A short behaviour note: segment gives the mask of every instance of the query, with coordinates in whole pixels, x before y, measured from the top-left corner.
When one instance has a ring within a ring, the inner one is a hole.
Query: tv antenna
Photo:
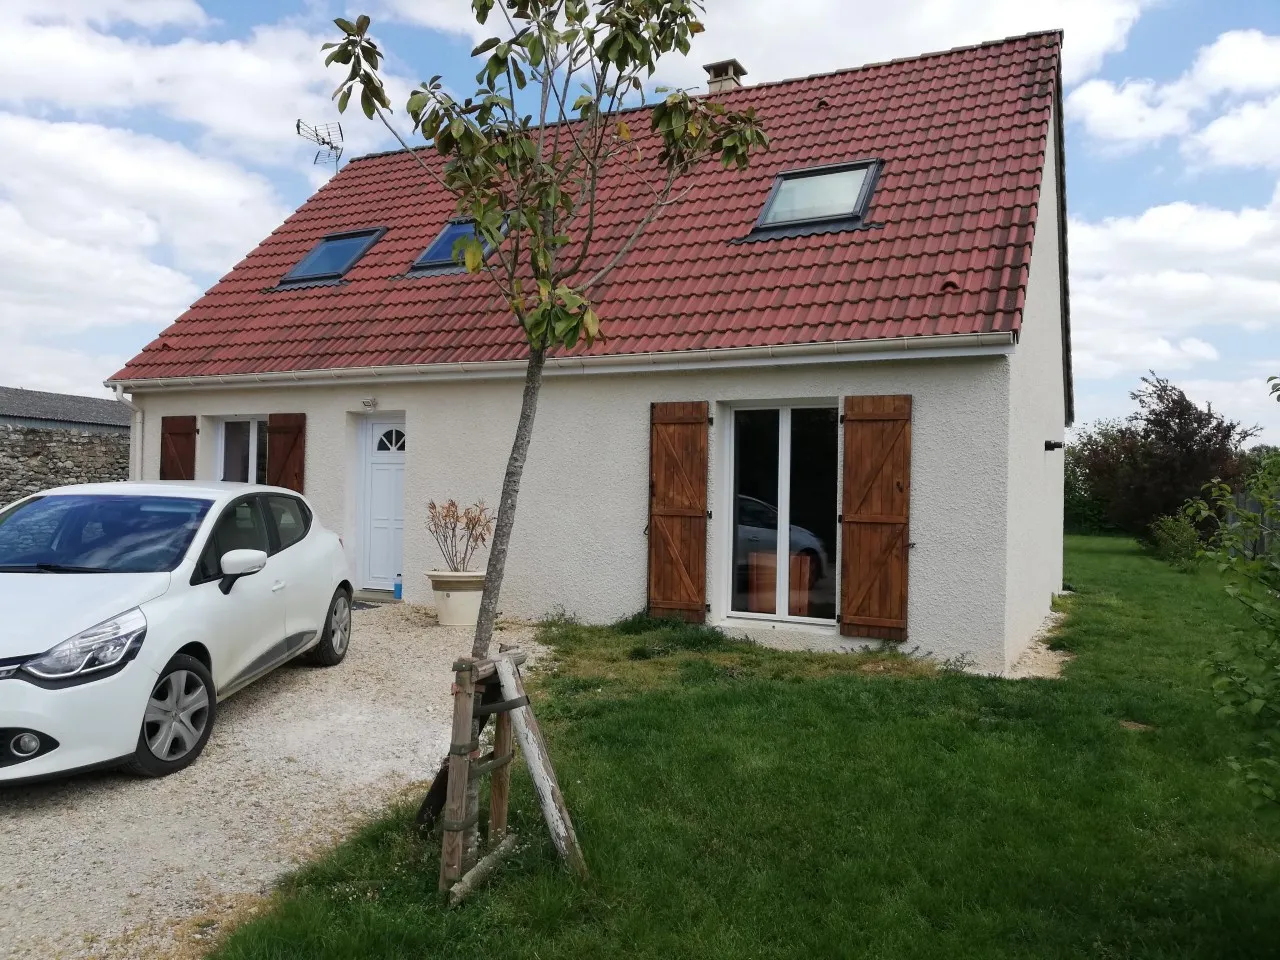
[[[336,170],[343,151],[343,133],[340,123],[331,123],[311,126],[299,119],[296,123],[296,131],[299,136],[315,144],[320,148],[316,153],[313,163],[317,165],[332,162]]]

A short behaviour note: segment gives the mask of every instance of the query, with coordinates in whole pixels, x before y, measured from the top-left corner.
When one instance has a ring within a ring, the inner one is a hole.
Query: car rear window
[[[88,572],[155,572],[172,570],[182,561],[212,502],[194,498],[126,495],[48,495],[23,501],[0,512],[0,572],[63,573]]]
[[[286,549],[304,538],[309,528],[310,518],[306,509],[302,502],[292,497],[277,495],[269,495],[265,499],[278,535],[280,550]]]

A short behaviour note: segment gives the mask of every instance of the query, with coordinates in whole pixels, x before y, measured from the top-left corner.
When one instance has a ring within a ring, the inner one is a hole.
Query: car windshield
[[[194,498],[124,495],[79,495],[50,495],[23,501],[0,512],[0,573],[132,573],[171,571],[183,558],[212,502]]]

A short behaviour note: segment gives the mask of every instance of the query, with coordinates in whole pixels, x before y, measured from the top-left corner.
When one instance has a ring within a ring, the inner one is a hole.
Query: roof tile
[[[1019,330],[1057,76],[1061,34],[1044,33],[819,76],[743,88],[717,97],[731,108],[755,107],[773,144],[743,172],[708,164],[688,176],[687,191],[660,216],[596,295],[606,337],[577,351],[594,355]],[[406,271],[455,209],[451,198],[422,176],[413,158],[403,151],[353,160],[112,379],[129,380],[367,366],[513,359],[524,355],[522,331],[500,307],[486,276],[452,273],[409,278]],[[777,174],[798,167],[877,157],[884,162],[863,229],[735,243],[749,235]],[[275,290],[279,279],[326,233],[382,225],[390,229],[338,285]],[[645,212],[645,192],[627,169],[606,170],[594,263],[601,261]],[[942,285],[952,274],[960,289]]]

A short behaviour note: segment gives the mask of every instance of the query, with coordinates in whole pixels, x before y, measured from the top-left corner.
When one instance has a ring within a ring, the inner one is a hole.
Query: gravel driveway
[[[355,611],[352,647],[344,664],[332,669],[288,665],[220,705],[215,731],[202,757],[189,769],[163,780],[140,780],[116,774],[91,775],[0,792],[0,958],[159,957],[175,951],[194,952],[217,918],[266,890],[276,878],[350,830],[409,784],[430,777],[447,747],[450,719],[448,695],[453,659],[469,650],[471,630],[438,627],[424,610],[401,605]],[[496,639],[531,647],[531,627],[506,628]]]

